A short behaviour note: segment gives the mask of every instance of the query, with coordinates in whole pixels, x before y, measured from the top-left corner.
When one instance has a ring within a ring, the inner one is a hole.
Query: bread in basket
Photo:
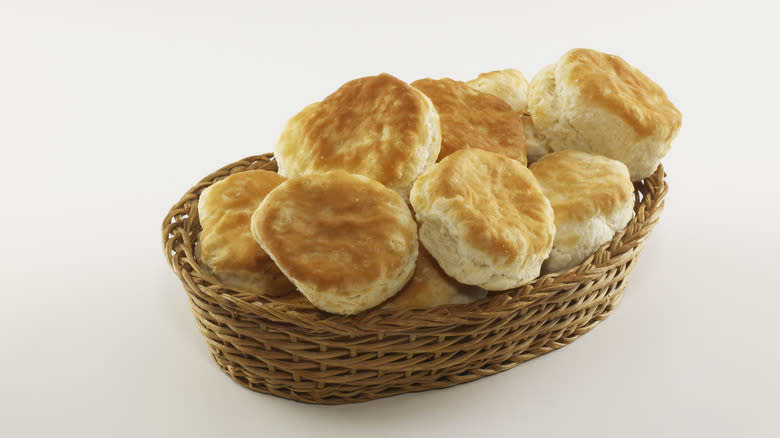
[[[200,228],[197,206],[200,192],[227,175],[251,169],[278,170],[271,153],[244,159],[226,166],[207,176],[190,189],[170,210],[162,224],[163,246],[169,265],[180,279],[189,298],[193,315],[216,363],[238,383],[253,390],[307,403],[334,404],[359,402],[410,392],[441,388],[471,381],[506,370],[535,357],[566,345],[588,331],[611,312],[620,299],[630,273],[663,208],[667,187],[663,165],[648,177],[634,183],[635,214],[627,226],[582,263],[564,272],[545,275],[517,289],[493,294],[468,305],[448,305],[416,310],[372,309],[353,316],[332,315],[313,308],[302,296],[266,297],[240,291],[224,285],[201,266],[196,256]]]

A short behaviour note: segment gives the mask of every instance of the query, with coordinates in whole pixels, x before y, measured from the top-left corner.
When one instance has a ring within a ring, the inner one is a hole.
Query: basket
[[[217,365],[238,383],[252,390],[307,403],[334,404],[361,402],[404,393],[449,387],[507,370],[523,362],[566,345],[588,331],[609,314],[620,300],[629,275],[646,240],[659,217],[668,187],[662,165],[650,177],[635,183],[635,216],[624,229],[581,264],[564,272],[546,275],[518,289],[497,293],[468,305],[449,305],[417,310],[369,310],[354,316],[333,315],[315,309],[299,294],[278,298],[256,296],[224,285],[200,265],[195,255],[200,227],[197,208],[198,197],[203,189],[230,174],[251,169],[277,170],[271,154],[250,157],[224,167],[201,180],[173,206],[163,222],[162,232],[165,255],[188,295],[195,320]]]

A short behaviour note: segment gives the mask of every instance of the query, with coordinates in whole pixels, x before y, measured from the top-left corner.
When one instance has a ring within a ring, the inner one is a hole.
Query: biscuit
[[[424,247],[420,246],[415,270],[412,277],[402,290],[385,302],[381,307],[387,309],[417,309],[428,308],[448,304],[467,304],[483,298],[487,295],[487,291],[473,286],[463,285],[446,275],[433,258]]]
[[[280,185],[265,198],[253,215],[251,225],[252,234],[283,272],[314,306],[327,312],[339,314],[354,314],[378,305],[399,291],[412,276],[418,252],[417,226],[406,203],[397,193],[366,177],[338,170],[319,174],[311,174],[289,179]]]
[[[250,170],[231,175],[211,185],[201,193],[198,203],[198,214],[202,230],[200,234],[199,258],[216,277],[228,286],[260,295],[279,296],[294,290],[294,287],[255,240],[250,231],[250,220],[254,211],[269,192],[286,179],[273,172],[261,170]]]
[[[581,263],[603,244],[611,240],[617,231],[622,230],[633,216],[634,190],[627,167],[622,163],[603,156],[572,150],[551,153],[528,167],[536,177],[545,195],[549,199],[554,211],[556,232],[552,251],[543,266],[543,272],[554,272],[568,269]]]
[[[526,112],[527,108],[527,96],[528,82],[522,72],[514,69],[506,69],[479,74],[477,78],[466,82],[467,85],[479,91],[496,96],[508,103],[514,111],[522,113]]]
[[[513,288],[531,281],[538,276],[543,260],[547,258],[552,247],[555,231],[553,211],[532,173],[519,162],[502,155],[478,149],[466,149],[455,152],[424,173],[415,183],[411,191],[410,200],[420,226],[420,240],[446,273],[461,283],[478,286],[488,290],[503,290]]]
[[[522,115],[512,110],[509,104],[495,96],[475,90],[464,83],[446,78],[441,80],[423,79],[413,82],[412,86],[419,89],[432,100],[439,114],[441,123],[442,141],[441,150],[438,157],[439,161],[457,150],[473,148],[478,148],[501,154],[526,164],[526,154]]]
[[[552,150],[574,149],[604,155],[622,162],[628,167],[632,180],[636,181],[652,174],[668,151],[681,126],[681,113],[670,101],[662,88],[637,69],[619,57],[587,49],[573,49],[562,56],[556,64],[546,67],[534,76],[529,86],[528,108],[536,128],[547,140]]]
[[[423,93],[389,74],[361,78],[348,82],[320,102],[308,106],[288,121],[275,147],[275,154],[280,173],[290,178],[313,173],[320,173],[338,169],[372,178],[397,192],[405,199],[413,182],[424,170],[435,162],[441,148],[441,130],[438,115],[431,101]]]
[[[531,118],[527,111],[527,102],[528,82],[520,71],[513,69],[506,69],[481,74],[475,79],[466,82],[466,84],[482,92],[490,94],[500,98],[510,105],[513,110],[522,114],[527,163],[532,163],[551,151],[544,137],[536,131]]]

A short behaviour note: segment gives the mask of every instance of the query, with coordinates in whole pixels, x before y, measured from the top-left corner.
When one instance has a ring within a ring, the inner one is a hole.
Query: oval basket
[[[189,297],[195,320],[217,364],[238,383],[253,390],[307,403],[334,404],[360,402],[410,392],[442,388],[471,381],[509,369],[525,361],[566,345],[588,331],[608,315],[619,301],[629,275],[646,240],[659,217],[668,187],[662,165],[651,176],[635,184],[635,216],[624,229],[581,264],[565,272],[546,275],[518,289],[497,293],[468,305],[448,305],[419,310],[370,310],[354,316],[338,316],[316,310],[299,294],[278,298],[256,296],[224,285],[200,265],[195,255],[200,228],[197,207],[200,191],[230,174],[251,169],[277,170],[272,154],[250,157],[224,167],[201,180],[174,205],[164,220],[162,228],[164,251],[171,268],[180,279]]]

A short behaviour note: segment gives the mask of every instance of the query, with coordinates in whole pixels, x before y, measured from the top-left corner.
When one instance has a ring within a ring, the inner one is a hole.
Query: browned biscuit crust
[[[430,254],[424,247],[420,246],[415,270],[412,277],[403,289],[383,304],[382,308],[393,309],[415,309],[428,308],[446,304],[465,304],[470,303],[486,296],[486,291],[477,287],[464,285],[459,283],[444,272]]]
[[[371,178],[394,190],[405,198],[413,182],[422,171],[434,163],[441,145],[441,134],[438,115],[429,99],[422,93],[404,82],[388,74],[361,78],[348,82],[320,102],[308,106],[288,122],[276,146],[276,155],[281,173],[288,177],[337,170],[343,170]]]
[[[285,274],[316,307],[332,313],[353,314],[377,305],[399,291],[413,274],[418,249],[416,224],[406,203],[398,194],[370,179],[342,171],[332,171],[320,174],[312,174],[290,179],[269,194],[254,214],[252,220],[252,233]]]
[[[215,276],[227,285],[258,294],[277,296],[293,291],[294,287],[255,240],[250,231],[250,221],[252,214],[268,193],[286,180],[274,172],[259,170],[251,170],[234,174],[212,185],[201,194],[198,206],[201,228],[199,251],[200,259],[212,272]]]
[[[512,110],[511,106],[494,95],[478,91],[462,82],[446,78],[441,80],[423,79],[413,82],[412,86],[419,89],[433,101],[441,121],[442,141],[441,150],[438,157],[439,161],[457,150],[475,148],[491,151],[514,159],[525,165],[527,163],[522,115]]]

